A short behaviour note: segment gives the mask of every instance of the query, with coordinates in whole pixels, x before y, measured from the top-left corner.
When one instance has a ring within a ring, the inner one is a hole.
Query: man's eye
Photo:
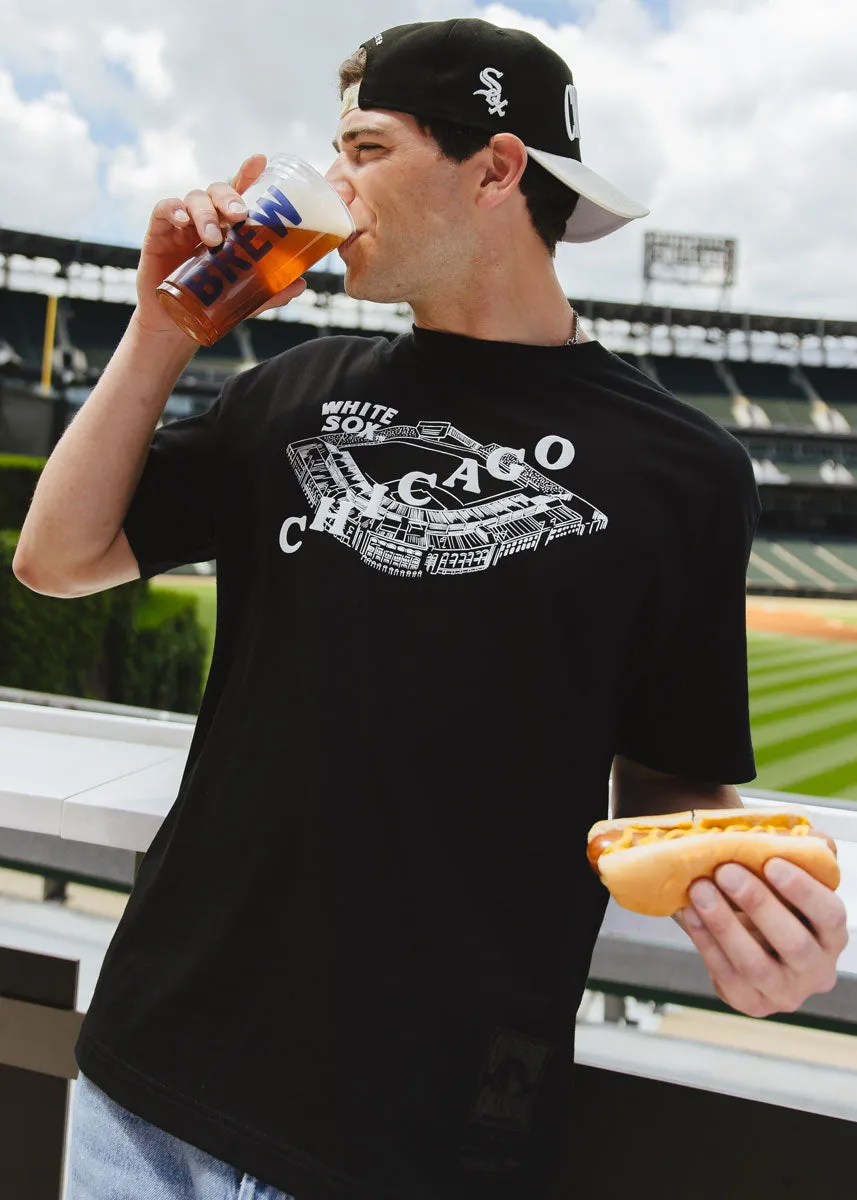
[[[354,146],[355,154],[359,156],[362,152],[374,150],[383,148],[379,145],[366,143],[362,143]]]

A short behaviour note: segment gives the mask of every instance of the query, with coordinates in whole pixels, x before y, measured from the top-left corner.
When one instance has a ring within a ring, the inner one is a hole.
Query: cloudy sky
[[[379,30],[408,21],[478,15],[501,25],[525,28],[555,48],[572,66],[579,95],[583,161],[651,208],[653,215],[591,245],[559,247],[558,270],[570,295],[640,300],[644,235],[646,229],[731,236],[738,239],[738,280],[732,306],[751,311],[857,317],[857,84],[857,6],[842,0],[591,0],[518,0],[512,4],[403,0],[319,0],[309,3],[257,0],[246,17],[220,0],[150,0],[143,6],[96,0],[5,0],[0,13],[0,155],[5,166],[0,198],[0,226],[138,245],[155,200],[230,176],[248,152],[288,149],[326,168],[338,110],[335,72],[340,59]],[[661,284],[652,298],[676,302],[716,302],[716,294],[693,293]]]

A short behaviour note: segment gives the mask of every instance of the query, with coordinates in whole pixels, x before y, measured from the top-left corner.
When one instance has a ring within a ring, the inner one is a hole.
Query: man
[[[566,64],[531,36],[466,19],[385,30],[342,68],[343,109],[329,178],[350,208],[358,232],[341,250],[351,296],[413,305],[415,329],[394,341],[341,336],[313,341],[229,381],[208,415],[152,430],[194,346],[160,312],[153,287],[202,240],[216,246],[264,161],[249,158],[234,181],[157,205],[140,256],[138,308],[111,364],[45,469],[22,538],[15,570],[31,588],[77,596],[188,561],[218,557],[218,633],[212,668],[180,794],[149,851],[107,958],[77,1049],[82,1076],[70,1199],[281,1194],[301,1199],[502,1200],[543,1196],[571,1126],[569,1100],[574,1022],[607,895],[585,861],[586,830],[607,811],[610,768],[615,812],[632,814],[740,804],[732,785],[754,777],[747,711],[744,576],[759,503],[747,454],[724,430],[583,335],[553,271],[554,242],[595,240],[646,212],[580,162],[576,91]],[[734,867],[698,884],[683,920],[725,1001],[753,1016],[791,1008],[832,985],[845,936],[841,901],[801,871],[774,874],[769,885]]]

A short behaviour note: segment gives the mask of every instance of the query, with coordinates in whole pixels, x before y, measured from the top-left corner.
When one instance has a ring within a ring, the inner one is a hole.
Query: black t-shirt
[[[617,752],[659,770],[714,782],[745,782],[755,775],[747,711],[744,579],[759,501],[748,457],[736,439],[594,341],[572,348],[527,347],[416,329],[394,341],[333,336],[306,344],[228,381],[210,413],[159,429],[124,527],[144,577],[183,562],[217,558],[217,636],[211,672],[180,792],[151,847],[107,956],[77,1049],[81,1070],[131,1112],[301,1200],[536,1200],[574,1131],[569,1099],[575,1018],[608,894],[586,863],[586,830],[607,813],[609,768]]]

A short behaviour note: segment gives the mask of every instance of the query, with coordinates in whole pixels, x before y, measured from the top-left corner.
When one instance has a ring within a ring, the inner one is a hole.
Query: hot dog
[[[688,888],[695,879],[712,876],[716,867],[725,862],[737,862],[763,878],[762,867],[769,858],[780,857],[798,865],[833,890],[841,882],[834,841],[813,826],[808,813],[791,807],[782,809],[704,809],[653,816],[602,820],[593,825],[588,834],[588,856],[591,864],[620,906],[648,915],[667,916],[690,903]]]

